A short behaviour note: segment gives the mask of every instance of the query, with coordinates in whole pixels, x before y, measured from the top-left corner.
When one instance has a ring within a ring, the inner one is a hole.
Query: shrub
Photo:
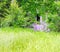
[[[24,11],[22,7],[19,7],[16,1],[17,0],[14,0],[14,2],[11,1],[10,7],[7,11],[7,9],[5,9],[7,12],[5,16],[5,18],[2,22],[2,26],[4,27],[8,26],[9,28],[9,26],[18,27],[24,27],[28,26],[33,22],[33,18],[30,16],[24,16],[28,13],[25,11]]]
[[[51,15],[53,14],[51,14],[48,19],[49,24],[49,28],[53,31],[60,31],[60,17],[56,14]]]

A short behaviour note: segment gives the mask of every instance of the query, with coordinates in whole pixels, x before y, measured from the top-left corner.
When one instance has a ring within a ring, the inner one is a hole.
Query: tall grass
[[[60,52],[60,33],[54,32],[40,32],[32,30],[27,28],[28,29],[22,28],[1,28],[0,31],[0,52]]]

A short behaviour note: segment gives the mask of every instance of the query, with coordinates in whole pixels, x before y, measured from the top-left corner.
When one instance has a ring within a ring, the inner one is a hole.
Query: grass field
[[[60,33],[54,32],[47,32],[49,33],[45,32],[39,32],[31,30],[32,29],[28,29],[22,28],[24,29],[20,28],[4,28],[0,29],[0,52],[60,52]]]

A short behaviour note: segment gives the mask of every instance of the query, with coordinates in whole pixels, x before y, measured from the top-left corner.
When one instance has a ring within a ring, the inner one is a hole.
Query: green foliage
[[[54,31],[60,31],[60,26],[59,28],[60,24],[60,1],[48,0],[1,0],[0,3],[0,27],[8,27],[6,26],[11,27],[11,26],[16,27],[23,27],[24,26],[25,27],[29,26],[34,22],[36,22],[35,18],[36,20],[36,15],[38,14],[40,14],[38,15],[43,17],[43,20],[48,21],[46,22],[49,23],[49,28]],[[45,20],[46,16],[46,13],[48,13],[48,18],[49,19]]]
[[[60,16],[59,18],[58,14],[53,14],[52,16],[51,12],[48,17],[49,28],[53,31],[60,31],[60,26],[59,28],[60,24]]]
[[[11,2],[10,8],[7,10],[8,14],[5,16],[5,18],[2,24],[3,24],[3,26],[10,26],[11,25],[11,26],[18,26],[19,23],[24,23],[22,22],[23,18],[24,18],[25,12],[22,9],[21,7],[18,7],[18,4],[17,3],[16,0],[13,1],[13,0]],[[21,21],[20,20],[21,20]],[[20,21],[20,22],[19,22]]]
[[[24,27],[30,25],[30,23],[33,21],[31,21],[31,17],[26,16],[25,17],[26,13],[23,9],[22,7],[19,7],[17,2],[16,1],[16,0],[13,1],[13,0],[11,2],[11,4],[8,10],[7,11],[6,9],[7,13],[3,22],[2,21],[2,25],[3,27],[8,26],[20,27]],[[30,19],[30,22],[27,21],[29,21]]]
[[[10,4],[10,0],[9,1],[8,3],[8,0],[1,0],[0,3],[0,27],[2,27],[2,22],[3,22],[5,18],[5,17],[6,12],[7,14],[6,9],[8,9]]]

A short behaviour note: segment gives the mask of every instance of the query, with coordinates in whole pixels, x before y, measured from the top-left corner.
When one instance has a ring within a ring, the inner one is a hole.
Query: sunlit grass
[[[54,32],[47,32],[49,33],[45,32],[37,32],[27,28],[28,29],[22,28],[3,28],[1,29],[0,30],[0,52],[60,52],[60,33]]]

